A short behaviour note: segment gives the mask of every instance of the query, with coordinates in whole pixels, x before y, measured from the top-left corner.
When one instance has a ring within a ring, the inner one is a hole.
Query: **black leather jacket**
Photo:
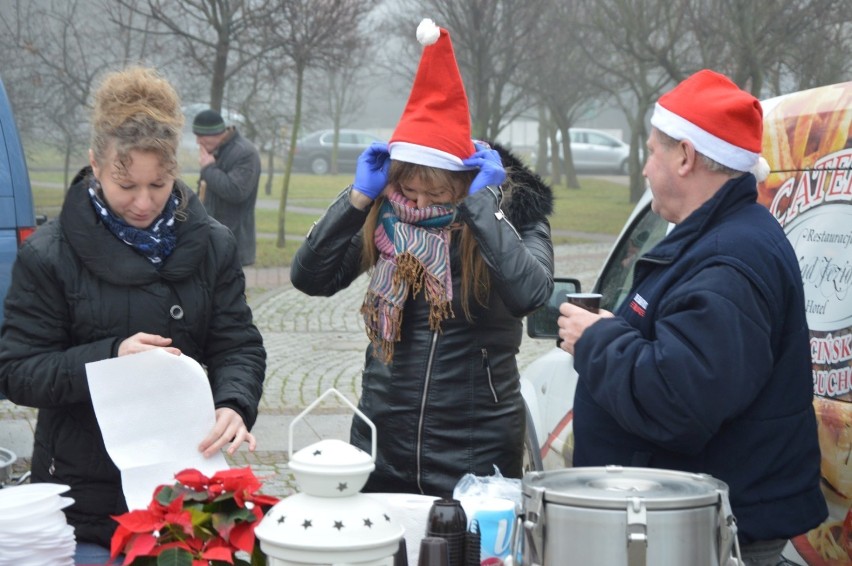
[[[495,464],[506,477],[521,477],[525,414],[515,357],[522,339],[522,317],[547,302],[553,287],[553,253],[547,216],[552,210],[552,191],[498,146],[517,184],[510,197],[499,203],[500,190],[484,189],[466,198],[458,207],[459,219],[471,227],[490,272],[491,292],[487,309],[471,300],[472,324],[462,315],[460,267],[457,239],[451,244],[454,318],[444,320],[438,333],[429,330],[429,307],[421,293],[405,303],[400,342],[396,344],[392,363],[387,365],[367,351],[359,407],[377,426],[377,463],[365,491],[408,492],[450,497],[458,480],[465,474],[493,475]],[[310,295],[330,296],[348,285],[361,274],[361,229],[368,213],[351,206],[347,189],[315,224],[291,265],[291,280],[296,288]],[[371,432],[362,419],[353,420],[351,443],[370,452]]]

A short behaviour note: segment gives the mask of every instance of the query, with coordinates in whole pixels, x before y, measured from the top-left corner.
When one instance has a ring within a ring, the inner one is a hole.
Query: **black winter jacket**
[[[214,152],[215,162],[202,168],[199,178],[207,184],[203,203],[209,214],[232,231],[236,237],[241,265],[245,266],[253,264],[256,258],[255,208],[261,171],[260,155],[254,145],[232,128],[232,134]]]
[[[75,503],[65,511],[77,539],[107,546],[116,524],[109,516],[126,510],[118,471],[106,452],[93,410],[84,364],[116,356],[120,342],[139,331],[173,338],[173,345],[207,368],[215,406],[235,409],[249,428],[255,423],[265,369],[265,351],[244,296],[244,278],[231,232],[207,215],[198,198],[185,187],[183,193],[189,197],[185,220],[177,222],[177,246],[160,269],[111,234],[98,219],[89,199],[84,169],[67,193],[60,216],[37,230],[20,249],[5,304],[6,315],[0,336],[0,390],[17,404],[39,408],[32,463],[32,481],[68,484]],[[183,318],[169,316],[173,304],[183,308]]]
[[[453,317],[442,321],[440,333],[429,330],[429,307],[422,294],[405,302],[400,341],[396,345],[390,366],[373,356],[371,345],[366,353],[359,407],[377,426],[377,463],[365,491],[420,493],[448,497],[463,474],[493,475],[495,464],[506,477],[521,477],[525,416],[515,356],[522,340],[522,317],[547,302],[553,288],[553,252],[547,215],[552,212],[552,190],[503,149],[497,147],[517,187],[501,204],[489,187],[473,194],[458,205],[459,219],[471,227],[490,272],[491,290],[487,309],[471,300],[473,324],[465,318],[459,299],[461,292],[460,261],[457,237],[451,242],[451,270],[453,278]],[[361,229],[368,213],[351,206],[347,189],[314,226],[290,266],[293,286],[310,295],[330,296],[351,283],[361,272]],[[361,418],[352,420],[351,442],[368,452],[371,448],[370,430]]]

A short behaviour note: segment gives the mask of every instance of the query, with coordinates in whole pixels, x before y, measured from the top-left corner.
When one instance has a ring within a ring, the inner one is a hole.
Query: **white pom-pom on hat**
[[[765,180],[770,172],[770,167],[766,159],[761,156],[760,155],[757,162],[754,166],[751,171],[756,178],[757,182],[761,182]]]
[[[440,36],[440,29],[433,20],[426,18],[419,23],[416,32],[416,37],[419,43],[425,46],[432,45],[437,42],[437,41]]]

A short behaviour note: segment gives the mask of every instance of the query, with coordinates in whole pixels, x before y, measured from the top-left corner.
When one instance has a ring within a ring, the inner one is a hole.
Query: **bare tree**
[[[819,29],[801,37],[792,45],[782,53],[782,64],[773,76],[777,77],[770,92],[772,95],[829,85],[847,80],[852,76],[852,13],[844,9],[844,20],[828,22]],[[820,57],[814,57],[814,53],[819,53]]]
[[[782,50],[779,66],[771,72],[768,91],[770,96],[832,84],[848,80],[852,73],[852,16],[848,10],[842,10],[843,18],[828,22],[809,33],[799,35],[796,40]],[[825,12],[821,17],[834,18],[839,14],[832,12]]]
[[[580,188],[570,149],[570,127],[583,115],[587,114],[602,93],[595,83],[595,78],[603,72],[589,60],[579,43],[581,35],[573,33],[565,33],[565,30],[575,30],[579,25],[578,16],[580,9],[576,0],[553,0],[539,5],[542,10],[535,36],[541,39],[546,52],[520,70],[513,80],[520,88],[525,88],[535,96],[544,111],[540,116],[549,118],[544,130],[550,142],[539,145],[546,154],[548,146],[552,147],[550,169],[551,182],[560,185],[562,173],[566,174],[568,188]],[[563,142],[558,144],[557,131]],[[563,155],[556,149],[561,146]]]
[[[286,79],[289,68],[286,61],[272,55],[258,59],[244,68],[238,76],[239,80],[232,81],[226,101],[229,107],[237,110],[244,118],[244,135],[255,143],[262,152],[266,154],[267,163],[266,167],[267,175],[264,191],[267,195],[271,194],[272,184],[275,177],[276,157],[282,153],[281,148],[286,145],[286,131],[292,119],[284,102],[293,98]]]
[[[758,96],[781,94],[780,85],[785,77],[810,77],[815,70],[828,75],[827,80],[833,82],[848,77],[849,59],[841,59],[845,38],[845,52],[849,51],[849,29],[839,24],[851,22],[847,2],[843,0],[766,0],[759,2],[748,0],[686,0],[685,5],[690,19],[689,28],[697,43],[701,57],[701,66],[713,68],[729,75],[734,82]],[[681,66],[680,73],[671,74],[676,81],[695,69]],[[807,47],[806,52],[800,51],[801,44]],[[827,63],[841,64],[832,68]],[[816,81],[809,81],[811,86],[817,86]]]
[[[631,200],[636,201],[644,190],[644,184],[638,173],[641,160],[638,151],[647,136],[646,127],[648,111],[663,90],[701,68],[711,68],[728,74],[737,84],[762,97],[769,77],[776,94],[780,94],[782,82],[796,76],[809,76],[806,59],[797,50],[798,58],[789,55],[791,46],[803,35],[825,35],[823,30],[832,29],[834,41],[848,41],[848,26],[838,25],[837,13],[843,13],[841,0],[768,0],[760,4],[747,0],[646,0],[640,3],[629,0],[580,0],[585,12],[580,15],[582,45],[589,58],[607,72],[598,85],[611,93],[617,105],[623,109],[631,129]],[[840,21],[848,22],[850,16],[841,16]]]
[[[121,49],[113,49],[116,59],[125,65],[144,60],[150,57],[155,57],[160,64],[166,65],[166,57],[174,57],[171,50],[164,49],[163,44],[156,35],[150,33],[156,24],[147,18],[140,18],[136,7],[146,0],[125,0],[124,4],[116,3],[109,0],[100,0],[99,8],[114,27],[114,34]]]
[[[646,119],[648,112],[665,87],[671,84],[671,76],[683,67],[676,65],[688,60],[691,45],[684,38],[685,9],[675,0],[648,0],[644,2],[629,0],[579,0],[579,7],[582,11],[575,32],[579,34],[580,44],[588,59],[601,70],[593,80],[596,87],[610,95],[613,102],[623,111],[630,129],[630,152],[629,163],[630,185],[629,197],[631,202],[637,202],[646,188],[641,173],[642,166],[641,151],[647,138]]]
[[[99,3],[72,1],[51,0],[40,2],[17,2],[0,12],[0,34],[2,38],[2,48],[15,52],[18,82],[27,85],[25,107],[31,112],[33,130],[40,140],[62,152],[64,160],[64,181],[67,187],[70,176],[71,159],[84,148],[89,134],[86,122],[89,105],[89,94],[95,82],[104,71],[146,57],[151,46],[140,42],[138,38],[120,34],[119,30],[105,17],[105,7]],[[98,42],[92,41],[92,29],[98,29]],[[102,45],[119,45],[120,49],[104,49]]]
[[[270,15],[271,0],[183,0],[176,2],[169,0],[116,0],[120,5],[142,17],[149,23],[137,23],[133,21],[117,20],[122,26],[134,31],[143,31],[149,34],[160,34],[177,39],[183,47],[185,56],[194,64],[194,72],[210,78],[210,107],[221,112],[227,82],[236,74],[268,50],[262,31]],[[157,26],[150,26],[151,21],[156,22]]]
[[[359,25],[374,6],[360,0],[279,0],[270,21],[272,25],[269,29],[271,45],[289,61],[295,77],[295,105],[290,139],[279,207],[277,247],[285,246],[285,218],[290,177],[296,141],[301,121],[305,75],[309,68],[333,67],[335,61],[343,61],[348,52],[358,47],[363,42]]]
[[[394,34],[409,54],[420,47],[413,39],[415,30],[421,16],[433,19],[437,25],[449,31],[469,102],[472,116],[472,133],[474,137],[489,140],[496,139],[508,123],[519,117],[531,108],[531,102],[524,88],[517,88],[514,81],[522,70],[540,57],[544,51],[544,42],[535,32],[546,2],[531,2],[524,0],[407,0],[396,5],[396,10],[389,12],[385,29]],[[413,76],[410,65],[397,65],[398,72]],[[408,58],[416,63],[417,58]],[[419,14],[415,19],[411,14]]]
[[[332,67],[324,70],[323,77],[318,83],[322,85],[327,115],[331,117],[332,127],[334,132],[331,165],[330,173],[338,174],[338,155],[339,133],[343,120],[352,116],[363,106],[365,99],[363,94],[369,72],[368,66],[370,58],[368,57],[370,44],[366,39],[347,52],[342,52],[342,58]]]

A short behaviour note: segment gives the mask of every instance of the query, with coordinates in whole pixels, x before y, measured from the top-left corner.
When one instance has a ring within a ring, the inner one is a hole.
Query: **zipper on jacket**
[[[51,476],[55,476],[55,470],[56,472],[55,463],[55,458],[51,458],[50,463],[48,470],[48,471]]]
[[[501,209],[497,209],[499,210],[495,213],[495,217],[500,221],[503,221],[507,224],[517,237],[520,240],[522,240],[522,237],[512,223],[505,215]]]
[[[521,236],[510,220],[507,218],[502,210],[501,206],[503,199],[503,190],[501,185],[487,185],[486,188],[495,198],[497,207],[497,211],[494,214],[498,221],[505,221],[506,223],[515,234],[519,240],[524,240]]]
[[[492,375],[487,349],[483,348],[481,349],[482,357],[482,367],[486,370],[488,381],[489,387],[491,391],[495,404],[500,402],[499,401],[493,382]]]
[[[431,379],[431,374],[437,342],[438,332],[434,331],[432,336],[426,371],[422,393],[420,412],[418,423],[416,454],[416,479],[418,488],[421,494],[425,494],[421,482],[421,456],[423,441],[423,433],[425,414],[426,402],[428,395],[428,391]]]

